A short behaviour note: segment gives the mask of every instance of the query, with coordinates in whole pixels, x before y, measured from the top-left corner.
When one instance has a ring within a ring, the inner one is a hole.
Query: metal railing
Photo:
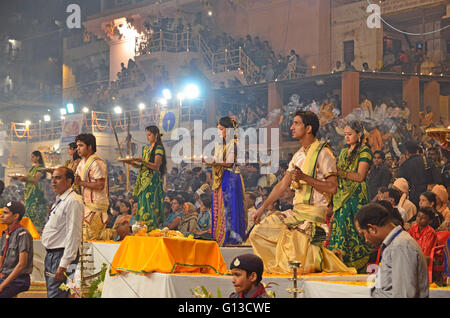
[[[81,133],[105,132],[112,133],[113,131],[111,124],[112,121],[117,132],[119,133],[127,130],[128,126],[129,118],[131,118],[131,123],[130,130],[137,130],[142,129],[149,125],[158,125],[160,120],[159,115],[159,110],[152,109],[140,111],[127,111],[120,115],[111,115],[105,112],[92,112],[84,114],[82,122]],[[8,139],[15,141],[23,141],[27,140],[34,141],[41,141],[59,139],[61,136],[64,120],[60,119],[47,122],[43,121],[31,124],[27,128],[27,124],[17,123],[12,123],[10,127],[5,127]]]
[[[157,32],[148,32],[143,35],[136,38],[135,55],[138,56],[146,55],[157,52],[181,52],[198,51],[198,44],[199,36],[194,36],[192,32],[188,32],[178,33],[166,31],[161,31]]]
[[[213,74],[218,73],[237,70],[242,71],[244,76],[248,78],[259,72],[259,68],[245,52],[242,47],[231,50],[226,49],[214,53],[200,35],[195,35],[191,32],[185,32],[181,33],[158,31],[160,32],[147,33],[136,38],[135,54],[138,56],[148,55],[157,52],[187,52],[191,51],[200,52],[207,67],[210,68]]]
[[[250,58],[240,46],[238,49],[230,50],[226,49],[222,52],[212,53],[211,58],[212,62],[211,63],[212,72],[214,73],[225,72],[235,70],[241,70],[245,76],[248,76],[255,73],[259,72],[259,68]]]
[[[130,122],[130,130],[133,131],[143,130],[147,126],[153,125],[160,126],[160,120],[161,110],[158,106],[141,110],[128,110],[119,115],[106,112],[91,111],[83,115],[81,133],[94,133],[98,132],[109,133],[113,133],[113,124],[117,133],[126,132]],[[47,122],[42,121],[28,125],[21,123],[4,124],[2,128],[6,131],[6,138],[11,141],[42,141],[60,139],[64,122],[63,118]],[[196,120],[206,120],[206,111],[205,102],[200,106],[183,106],[175,110],[180,115],[179,122],[179,126],[184,127]]]

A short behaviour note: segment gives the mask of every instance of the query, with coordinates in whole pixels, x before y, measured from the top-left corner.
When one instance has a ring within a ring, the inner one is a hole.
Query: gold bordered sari
[[[244,202],[245,192],[245,186],[239,170],[234,164],[232,168],[226,168],[219,166],[213,166],[213,192],[211,216],[211,235],[212,239],[216,240],[220,246],[227,244],[242,244],[246,233]],[[215,162],[232,162],[232,156],[236,154],[235,148],[236,144],[235,140],[225,145],[216,144],[215,153]]]
[[[344,263],[348,266],[356,267],[359,272],[364,272],[368,261],[371,248],[358,233],[355,227],[354,222],[355,215],[362,206],[370,202],[366,179],[362,182],[358,182],[338,177],[338,192],[333,198],[333,209],[334,213],[333,218],[329,249],[334,250],[339,250],[342,254]],[[373,156],[371,150],[364,145],[359,148],[358,154],[350,162],[348,156],[348,148],[344,148],[339,155],[338,166],[342,171],[351,172],[357,172],[358,168],[359,162],[366,162],[370,164]]]

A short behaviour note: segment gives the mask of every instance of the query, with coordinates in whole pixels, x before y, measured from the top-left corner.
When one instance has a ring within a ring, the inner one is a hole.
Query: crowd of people
[[[347,123],[355,119],[362,123],[368,136],[368,143],[374,150],[383,150],[386,154],[390,154],[397,162],[405,152],[403,145],[406,140],[417,140],[423,150],[431,147],[437,143],[425,134],[425,129],[435,126],[443,126],[442,121],[434,122],[432,108],[428,106],[419,115],[420,121],[419,125],[411,124],[409,120],[410,112],[406,102],[392,96],[388,96],[381,98],[374,97],[370,98],[362,93],[360,97],[360,104],[351,113],[344,117],[341,113],[340,98],[329,93],[325,97],[309,100],[303,99],[297,94],[292,94],[289,103],[283,106],[283,111],[280,121],[281,134],[284,140],[290,140],[290,121],[295,110],[299,109],[312,111],[319,116],[321,125],[318,136],[322,140],[326,141],[335,149],[340,149],[343,145],[344,128]]]
[[[220,245],[251,245],[255,254],[260,257],[267,272],[286,274],[291,272],[287,254],[304,260],[302,272],[349,272],[368,273],[368,265],[379,263],[380,251],[369,231],[376,226],[387,233],[396,232],[408,246],[416,241],[420,249],[413,250],[425,263],[442,262],[443,255],[434,255],[432,251],[440,242],[440,234],[450,230],[450,216],[448,192],[450,188],[449,158],[450,152],[425,134],[425,129],[437,124],[433,121],[434,115],[428,106],[419,114],[420,126],[409,124],[410,111],[406,102],[390,96],[378,98],[361,94],[359,106],[346,116],[342,116],[339,97],[329,94],[320,98],[307,100],[294,93],[279,112],[268,112],[266,105],[249,101],[262,107],[243,107],[236,102],[221,107],[217,127],[225,142],[227,128],[265,127],[277,120],[281,128],[282,141],[299,140],[303,147],[283,161],[276,173],[260,174],[261,163],[238,164],[222,163],[219,159],[229,159],[231,147],[236,147],[236,139],[214,150],[214,163],[194,167],[184,162],[168,171],[165,150],[158,126],[147,126],[146,133],[148,144],[142,150],[142,156],[124,161],[139,171],[132,170],[128,180],[123,167],[112,165],[97,155],[95,136],[88,134],[77,135],[75,146],[71,145],[73,160],[65,164],[65,177],[44,168],[41,152],[36,151],[31,154],[32,165],[25,176],[14,177],[15,181],[3,193],[3,201],[21,202],[25,207],[25,216],[30,218],[38,231],[46,238],[49,234],[48,223],[55,227],[56,219],[52,216],[62,196],[82,195],[85,226],[82,233],[85,240],[122,240],[128,235],[135,235],[145,228],[146,232],[163,229],[178,231],[185,237],[216,241]],[[248,36],[237,41],[225,33],[212,35],[196,24],[192,27],[181,20],[162,20],[146,25],[149,32],[155,28],[178,33],[194,30],[204,37],[213,52],[242,48],[260,69],[248,81],[271,81],[277,78],[290,78],[307,68],[293,49],[287,57],[276,56],[268,42]],[[152,90],[148,87],[134,96],[121,96],[120,90],[140,86],[147,81],[134,60],[129,59],[128,65],[122,64],[117,81],[88,87],[87,96],[100,96],[97,107],[115,102],[131,104]],[[60,179],[73,179],[62,192],[55,189]],[[162,68],[157,82],[168,82],[168,73]],[[350,62],[343,67],[337,64],[334,71],[355,70]],[[369,219],[378,212],[388,222]],[[421,260],[408,265],[425,268]],[[434,276],[434,280],[442,284],[442,276]],[[368,64],[364,62],[363,71],[370,71]],[[421,274],[421,284],[429,279]],[[376,288],[373,294],[387,292]],[[52,182],[45,177],[52,172]],[[128,182],[133,188],[126,192]],[[320,256],[324,262],[314,262]],[[427,294],[423,289],[414,292]],[[386,270],[384,262],[379,270]]]
[[[246,35],[246,37],[237,39],[224,32],[211,31],[219,29],[216,27],[212,28],[205,24],[202,24],[200,18],[196,17],[190,22],[185,18],[182,17],[174,18],[163,17],[165,18],[155,18],[149,19],[144,23],[146,39],[144,42],[139,44],[138,51],[140,55],[151,53],[156,50],[161,50],[161,46],[158,41],[163,42],[162,49],[176,52],[189,51],[199,51],[197,38],[199,35],[206,44],[208,48],[208,53],[215,54],[214,65],[207,65],[218,71],[236,70],[240,67],[239,63],[239,48],[243,51],[256,66],[252,71],[245,74],[247,83],[250,84],[273,81],[277,78],[292,78],[293,73],[302,74],[306,73],[306,65],[296,51],[292,49],[288,55],[276,54],[268,40],[264,40],[257,36]],[[242,85],[237,81],[226,85]],[[177,39],[174,38],[174,34],[178,34]],[[206,63],[214,63],[207,59]],[[161,33],[166,39],[161,39]]]
[[[121,71],[117,73],[117,80],[110,82],[106,80],[97,80],[92,82],[88,82],[86,77],[82,76],[84,82],[72,90],[72,87],[68,93],[74,103],[92,105],[93,110],[98,111],[109,112],[112,104],[131,105],[135,105],[140,102],[151,99],[152,95],[152,84],[157,83],[164,83],[167,79],[167,73],[163,68],[159,77],[155,73],[152,79],[147,81],[145,75],[135,62],[130,58],[126,65],[121,62]],[[123,89],[130,88],[137,88],[141,88],[131,93],[123,93]],[[90,73],[98,79],[96,71],[91,69]]]
[[[200,34],[204,37],[214,53],[223,52],[232,52],[229,54],[235,54],[228,57],[231,61],[238,59],[239,49],[242,49],[250,59],[254,62],[257,67],[254,71],[246,75],[246,79],[247,83],[252,84],[266,82],[270,82],[276,79],[292,78],[292,73],[297,73],[302,74],[306,73],[306,65],[298,54],[293,50],[286,56],[275,53],[268,40],[263,40],[258,36],[246,35],[245,39],[243,38],[236,39],[224,32],[214,37],[208,32],[201,30]],[[236,70],[239,66],[236,63]]]
[[[118,80],[113,82],[113,88],[121,89],[140,86],[146,79],[144,74],[139,68],[135,61],[129,58],[127,67],[125,63],[121,63],[121,71],[117,73]]]
[[[450,74],[450,54],[447,54],[445,58],[438,63],[434,63],[432,59],[424,53],[422,48],[414,48],[414,47],[407,50],[401,50],[395,51],[391,48],[386,48],[384,53],[382,62],[378,65],[372,65],[370,66],[368,62],[364,62],[359,66],[354,66],[351,61],[337,61],[331,72],[336,73],[346,71],[355,71],[370,72],[374,71],[383,72],[389,72],[409,74],[422,74],[426,75],[433,74]]]
[[[144,226],[147,232],[165,228],[182,233],[186,237],[216,241],[221,245],[249,244],[264,263],[266,272],[289,273],[290,269],[285,257],[273,259],[275,254],[293,253],[296,257],[314,259],[319,254],[327,260],[323,263],[307,261],[303,266],[303,273],[322,271],[367,273],[370,263],[375,263],[379,250],[367,244],[373,238],[366,236],[366,243],[361,237],[370,222],[361,217],[366,208],[381,214],[387,213],[391,230],[408,232],[418,243],[427,262],[443,261],[431,252],[438,244],[439,232],[450,231],[450,211],[448,207],[448,181],[447,159],[450,152],[438,145],[427,151],[426,156],[419,153],[418,142],[411,140],[404,141],[406,154],[399,162],[398,170],[394,171],[385,164],[386,156],[382,150],[376,150],[368,143],[362,121],[352,119],[344,124],[344,144],[335,158],[332,148],[318,138],[321,117],[308,110],[297,110],[291,128],[293,138],[299,140],[303,147],[292,156],[290,163],[282,162],[276,174],[258,174],[258,164],[248,164],[237,167],[228,163],[218,163],[218,158],[229,158],[234,142],[227,143],[224,149],[216,148],[213,166],[189,166],[186,162],[167,171],[166,153],[157,126],[146,127],[148,145],[143,148],[141,157],[124,161],[139,170],[138,176],[131,178],[134,190],[127,192],[120,188],[110,192],[111,185],[123,186],[126,178],[122,169],[114,168],[96,154],[95,137],[90,134],[78,135],[75,146],[70,144],[72,159],[65,163],[65,169],[73,174],[73,182],[67,183],[69,187],[64,193],[81,192],[84,204],[84,218],[89,220],[82,234],[85,239],[120,241],[128,235],[134,235]],[[25,184],[24,193],[25,212],[39,231],[45,232],[46,223],[52,221],[52,213],[59,204],[47,204],[42,184],[48,170],[44,169],[42,156],[38,150],[31,154],[32,166],[26,175],[12,178]],[[226,140],[226,128],[236,127],[237,123],[229,117],[222,117],[217,124],[222,137]],[[21,196],[20,188],[15,185],[5,192],[16,196]],[[52,187],[55,192],[58,180],[52,170]],[[112,176],[108,187],[101,186],[108,178],[108,169]],[[300,242],[299,246],[288,243],[293,240]],[[436,275],[435,280],[442,283],[442,277]],[[380,220],[380,227],[387,225]],[[311,187],[303,186],[301,180]]]
[[[230,116],[236,118],[237,122],[238,122],[240,127],[249,127],[247,126],[263,127],[268,117],[267,105],[263,105],[260,107],[249,104],[223,104],[219,111],[218,117]]]
[[[427,55],[421,47],[412,47],[407,50],[398,50],[396,51],[391,48],[386,48],[383,58],[383,65],[379,71],[386,72],[422,73],[424,74],[449,72],[445,65],[445,60],[441,65],[437,65]]]
[[[79,134],[69,148],[70,160],[58,169],[45,168],[41,151],[31,152],[31,166],[25,175],[16,175],[8,188],[0,181],[0,203],[3,208],[2,223],[9,226],[0,239],[1,251],[0,296],[13,296],[13,291],[4,289],[13,280],[29,288],[33,250],[31,235],[18,224],[23,217],[28,217],[41,236],[46,252],[45,267],[46,283],[49,296],[69,296],[58,287],[72,272],[81,240],[120,241],[145,229],[145,233],[166,229],[197,239],[217,241],[220,246],[251,245],[256,256],[239,256],[233,260],[231,268],[234,276],[241,270],[256,276],[245,290],[236,289],[235,297],[266,293],[260,283],[262,273],[291,274],[291,257],[303,260],[301,274],[324,272],[368,273],[370,264],[381,264],[371,294],[375,297],[428,297],[428,264],[443,263],[444,254],[434,254],[434,249],[442,243],[441,236],[450,230],[450,150],[426,134],[425,129],[437,124],[429,106],[419,114],[420,125],[409,124],[410,111],[406,102],[389,96],[378,99],[361,94],[359,105],[348,115],[342,117],[339,97],[331,94],[315,99],[303,99],[295,93],[280,112],[268,112],[266,104],[254,107],[231,104],[221,108],[217,128],[225,144],[216,145],[213,164],[205,161],[195,166],[185,162],[168,170],[167,156],[159,128],[152,125],[145,128],[147,140],[140,157],[125,159],[123,163],[133,167],[128,180],[124,167],[112,164],[97,154],[94,134]],[[145,22],[147,33],[169,32],[181,34],[188,32],[201,35],[213,53],[243,49],[260,70],[247,74],[248,84],[287,78],[306,72],[307,67],[293,49],[288,56],[276,55],[269,42],[249,35],[237,40],[225,33],[212,33],[198,22],[192,25],[181,19],[162,18]],[[275,120],[280,124],[282,141],[298,141],[300,148],[280,165],[276,173],[260,174],[261,162],[236,165],[237,136],[226,136],[228,129],[251,126],[265,127]],[[131,58],[117,74],[117,81],[83,86],[79,96],[95,96],[94,107],[99,110],[113,103],[132,105],[153,93],[148,79]],[[389,71],[398,66],[405,72],[420,72],[432,69],[419,49],[409,55],[402,51],[397,57],[390,51],[385,52],[382,71]],[[99,81],[98,74],[88,65],[76,71],[75,78],[89,82]],[[169,81],[168,73],[162,66],[153,79],[154,87]],[[133,96],[120,95],[121,89],[147,86]],[[343,67],[339,61],[333,71],[357,70],[349,61]],[[20,259],[6,254],[21,241]],[[182,37],[175,38],[177,51],[188,50]],[[107,67],[103,60],[100,66],[100,80],[106,75]],[[441,284],[444,277],[436,275],[432,280]],[[363,71],[371,71],[369,64],[363,63]]]
[[[198,35],[202,37],[212,54],[216,54],[215,63],[225,63],[225,59],[221,60],[221,54],[229,54],[226,58],[230,62],[239,60],[238,48],[241,48],[256,66],[246,73],[245,81],[249,84],[268,82],[278,79],[293,78],[294,74],[305,74],[306,66],[298,53],[293,50],[286,56],[282,54],[276,54],[268,41],[256,36],[248,35],[244,38],[236,39],[224,32],[210,31],[217,30],[201,22],[201,17],[195,15],[191,20],[185,16],[178,16],[174,18],[165,17],[149,18],[144,22],[144,35],[147,35],[147,43],[138,44],[142,47],[140,54],[148,54],[152,52],[144,49],[160,36],[160,32],[171,34],[181,34],[194,38]],[[105,58],[99,57],[91,57],[73,69],[76,80],[79,85],[75,88],[69,88],[65,94],[71,98],[76,104],[85,104],[92,105],[93,110],[107,112],[113,104],[128,105],[136,105],[144,101],[154,100],[159,88],[174,86],[164,65],[157,66],[151,74],[144,74],[135,61],[131,59],[126,63],[121,63],[121,70],[117,74],[117,80],[107,82],[108,68]],[[217,84],[226,87],[241,86],[242,82],[236,79]],[[90,43],[92,35],[84,31],[79,32],[78,37],[82,39],[83,43]],[[176,44],[177,51],[185,51],[189,48],[184,44],[187,40],[181,37]],[[197,51],[198,41],[192,41],[189,50]],[[223,70],[239,69],[238,62],[231,65]],[[127,88],[140,88],[133,93],[123,89]],[[93,58],[98,59],[95,64]],[[253,117],[252,113],[246,116]]]
[[[109,66],[106,61],[104,55],[100,55],[96,56],[91,56],[78,63],[73,69],[73,74],[75,77],[75,81],[77,84],[90,83],[95,83],[100,82],[107,81],[109,77]]]

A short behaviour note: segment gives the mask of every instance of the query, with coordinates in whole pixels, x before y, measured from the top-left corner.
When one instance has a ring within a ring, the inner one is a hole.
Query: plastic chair
[[[428,266],[429,283],[432,283],[432,277],[433,271],[436,272],[445,273],[448,277],[449,273],[449,269],[448,248],[449,250],[448,242],[450,238],[450,231],[438,231],[437,234],[437,242],[438,240],[437,246],[432,249],[430,256],[430,260]],[[438,264],[435,264],[435,259]]]
[[[438,245],[445,245],[447,241],[450,236],[450,232],[448,231],[440,231],[436,232],[437,235],[437,239]]]

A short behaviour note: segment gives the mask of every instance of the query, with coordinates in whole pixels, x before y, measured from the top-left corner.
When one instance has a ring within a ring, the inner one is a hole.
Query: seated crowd
[[[140,54],[147,54],[153,52],[147,48],[152,46],[152,42],[161,40],[161,31],[168,39],[162,42],[163,46],[170,42],[176,52],[187,51],[198,51],[196,38],[200,36],[207,46],[210,53],[216,54],[216,63],[224,66],[222,71],[229,70],[235,70],[239,67],[237,63],[239,60],[239,49],[242,49],[245,53],[255,64],[258,67],[246,75],[246,82],[250,84],[273,81],[277,78],[292,78],[292,73],[304,74],[306,71],[306,65],[298,54],[293,50],[286,56],[279,54],[277,55],[268,40],[264,40],[257,36],[246,35],[246,37],[237,39],[233,37],[225,32],[217,32],[217,25],[213,28],[205,24],[202,24],[199,18],[195,17],[189,21],[188,17],[168,18],[169,17],[151,18],[149,17],[144,25],[148,43],[141,43],[139,47]],[[175,43],[171,37],[174,33],[179,34],[177,43]],[[226,85],[241,85],[238,81]],[[229,65],[225,65],[225,60],[232,63]],[[191,41],[187,42],[187,37],[191,37]],[[160,45],[157,45],[157,50],[161,49]],[[223,54],[223,61],[220,61]],[[170,47],[164,49],[170,50]]]
[[[101,79],[104,78],[94,77],[98,80],[88,82],[89,77],[82,77],[83,83],[76,87],[70,94],[73,101],[77,104],[82,105],[82,104],[91,105],[93,110],[103,112],[109,112],[111,104],[134,105],[144,100],[148,100],[152,95],[152,84],[156,86],[161,85],[168,80],[168,74],[162,65],[160,71],[153,74],[152,78],[146,79],[145,75],[134,60],[130,59],[127,64],[121,62],[121,71],[117,73],[117,80],[109,82]],[[132,92],[124,92],[128,88],[141,88]],[[80,76],[84,74],[80,72]]]
[[[243,105],[237,104],[223,104],[223,107],[219,111],[219,117],[230,116],[233,118],[236,118],[238,125],[242,128],[250,126],[262,127],[267,120],[268,116],[267,105],[257,106],[251,106],[248,104]]]
[[[173,167],[167,177],[165,197],[165,221],[163,226],[173,230],[179,231],[186,237],[191,235],[195,238],[206,239],[211,239],[211,222],[212,192],[211,187],[212,171],[201,167],[187,168],[187,164],[182,161],[181,168]],[[118,184],[122,186],[111,193],[110,198],[109,219],[107,227],[118,230],[119,235],[114,239],[121,240],[127,235],[132,235],[135,222],[135,215],[137,211],[137,198],[133,197],[131,193],[125,191],[126,177],[120,168],[112,168],[109,172],[113,175],[109,184]],[[240,168],[246,186],[246,190],[244,203],[248,212],[245,218],[247,223],[247,231],[253,226],[252,214],[262,203],[266,199],[272,188],[282,177],[287,168],[287,163],[282,162],[279,171],[275,174],[259,175],[259,164],[251,164]],[[265,215],[269,215],[274,212],[283,209],[292,208],[293,193],[288,193],[267,210]]]
[[[326,141],[336,150],[341,149],[344,145],[344,128],[346,123],[352,120],[357,120],[361,122],[369,136],[368,143],[373,151],[382,150],[398,161],[404,152],[403,143],[408,140],[417,140],[423,149],[431,148],[436,142],[425,134],[425,129],[436,126],[443,126],[443,122],[433,122],[434,113],[428,105],[424,111],[419,113],[420,122],[418,126],[408,122],[410,112],[406,101],[397,101],[395,97],[388,96],[381,98],[370,98],[366,95],[361,94],[359,107],[354,108],[352,112],[345,117],[341,115],[340,96],[328,93],[323,98],[309,99],[303,99],[297,94],[292,95],[288,104],[283,106],[280,121],[281,134],[285,140],[290,140],[290,123],[292,115],[297,109],[308,110],[317,114],[320,119],[319,139]]]
[[[440,232],[450,231],[450,215],[448,191],[450,188],[448,162],[450,152],[440,147],[434,147],[421,154],[417,142],[406,140],[404,154],[399,161],[397,168],[393,169],[392,162],[388,161],[383,150],[375,150],[372,164],[367,177],[369,195],[372,202],[380,203],[390,211],[397,225],[401,225],[416,240],[429,260],[432,258],[431,252],[439,243]],[[181,166],[172,167],[167,177],[164,201],[165,213],[164,227],[180,232],[186,237],[191,236],[198,239],[211,239],[212,171],[201,167],[188,167],[188,163],[182,162]],[[107,227],[117,231],[117,235],[114,239],[119,241],[128,235],[133,235],[136,231],[134,227],[138,200],[125,190],[126,176],[121,167],[109,166],[110,184],[110,203],[108,212],[109,218]],[[246,212],[245,219],[247,232],[251,230],[253,225],[252,215],[261,204],[265,201],[275,185],[282,179],[287,169],[287,162],[280,162],[280,169],[274,174],[259,175],[260,164],[243,164],[240,169],[246,188],[244,204]],[[278,211],[284,211],[292,208],[294,191],[287,191],[284,195],[265,209],[263,219]],[[15,183],[6,188],[2,197],[6,201],[23,198],[23,188]],[[327,216],[327,224],[331,223],[332,213]],[[131,173],[130,180],[132,185],[136,175]]]

